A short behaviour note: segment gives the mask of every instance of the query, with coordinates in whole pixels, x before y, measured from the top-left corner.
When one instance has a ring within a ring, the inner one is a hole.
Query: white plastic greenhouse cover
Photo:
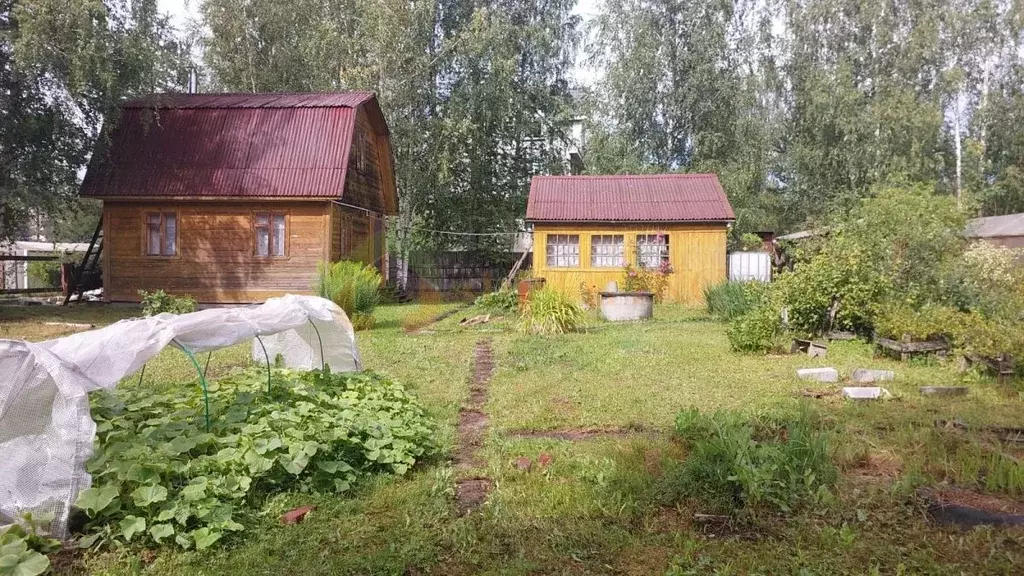
[[[301,369],[320,368],[324,362],[337,372],[362,369],[352,326],[346,314],[331,301],[318,297],[287,295],[254,307],[216,308],[183,315],[163,314],[147,318],[124,320],[100,329],[37,343],[0,339],[0,524],[12,523],[24,511],[55,513],[50,532],[61,539],[67,536],[67,516],[80,490],[90,487],[91,477],[85,470],[85,463],[92,454],[95,426],[89,412],[88,392],[114,388],[120,380],[134,373],[171,343],[198,353],[218,349],[253,339],[253,358],[264,363],[265,355],[254,337],[259,335],[272,362],[280,355],[286,367]]]

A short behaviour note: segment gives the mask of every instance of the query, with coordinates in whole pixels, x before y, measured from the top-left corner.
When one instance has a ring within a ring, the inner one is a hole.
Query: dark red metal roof
[[[736,217],[715,174],[665,174],[661,175],[566,176],[537,176],[532,180],[526,215],[527,221],[606,222],[629,221],[678,222],[732,221]]]
[[[158,95],[125,103],[107,153],[94,157],[81,187],[83,197],[293,197],[338,198],[343,194],[350,145],[358,106],[366,104],[373,124],[386,127],[372,92],[309,94],[236,94]]]
[[[373,92],[349,92],[299,93],[220,93],[186,94],[162,93],[127,101],[123,104],[122,108],[294,108],[345,107],[354,108],[375,97]]]

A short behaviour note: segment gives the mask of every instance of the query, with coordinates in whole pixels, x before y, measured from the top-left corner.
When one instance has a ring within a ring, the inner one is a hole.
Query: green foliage
[[[356,330],[373,326],[373,313],[381,298],[382,277],[375,267],[352,261],[341,261],[333,263],[322,262],[318,265],[316,278],[313,287],[315,293],[334,302],[347,313]]]
[[[401,385],[372,373],[333,374],[328,371],[299,372],[275,369],[269,395],[264,369],[255,368],[226,377],[208,386],[212,429],[205,431],[202,392],[197,382],[162,395],[147,388],[126,388],[92,397],[92,414],[97,423],[97,451],[86,467],[93,476],[93,487],[81,492],[76,505],[90,517],[84,546],[121,542],[205,548],[234,532],[243,531],[258,502],[268,494],[285,491],[346,493],[359,478],[378,473],[405,474],[416,462],[434,452],[433,425],[420,405]]]
[[[740,352],[766,352],[778,347],[778,340],[783,333],[781,325],[781,312],[779,306],[771,299],[765,299],[744,314],[734,318],[726,329],[726,333],[731,349]]]
[[[806,411],[794,418],[776,421],[750,418],[741,414],[721,410],[705,415],[695,408],[680,412],[676,419],[676,432],[691,448],[678,473],[679,488],[684,495],[695,498],[722,511],[742,515],[755,515],[763,509],[789,512],[802,505],[816,505],[829,495],[829,489],[836,481],[838,473],[831,460],[833,445],[830,433],[821,430],[812,415]]]
[[[46,536],[43,531],[53,520],[52,514],[41,516],[25,512],[16,522],[0,530],[0,576],[37,576],[49,571],[50,563],[46,555],[59,550],[61,546],[60,541]]]
[[[959,314],[957,323],[950,325],[955,345],[965,353],[996,360],[1003,353],[1018,361],[1018,368],[1024,356],[1024,322],[1003,317],[988,317],[976,312],[966,314]]]
[[[58,252],[53,254],[61,259],[60,260],[50,261],[39,261],[29,262],[27,268],[27,272],[29,276],[38,286],[45,287],[59,287],[61,278],[61,264],[67,262],[73,262],[77,263],[81,261],[82,254],[63,254]]]
[[[67,208],[77,203],[78,174],[96,145],[116,126],[116,110],[123,97],[171,90],[182,87],[188,51],[176,37],[166,18],[158,15],[156,0],[19,0],[0,3],[0,93],[5,94],[4,114],[0,119],[0,150],[4,150],[3,168],[0,172],[0,242],[26,235],[29,222],[40,225],[48,237],[63,238],[74,232],[65,227]],[[90,233],[97,222],[92,218]],[[102,126],[97,132],[89,128]]]
[[[506,313],[515,311],[518,307],[518,295],[514,290],[508,289],[502,289],[479,296],[475,301],[476,306],[488,311],[498,313]]]
[[[578,330],[582,327],[584,319],[584,312],[576,301],[559,291],[552,288],[531,291],[523,308],[517,326],[519,331],[531,334],[562,334]]]
[[[60,263],[55,261],[37,261],[28,263],[27,270],[28,275],[37,285],[45,287],[55,287],[60,285]]]
[[[143,315],[147,317],[163,313],[180,314],[195,312],[197,308],[197,304],[194,298],[188,295],[182,296],[176,296],[166,293],[163,289],[152,292],[148,292],[143,290],[138,291],[143,308]]]
[[[741,235],[739,239],[739,243],[742,250],[752,251],[755,250],[759,250],[763,247],[764,243],[759,235],[747,232]]]
[[[708,313],[717,319],[724,321],[729,321],[744,315],[761,302],[768,288],[761,283],[726,281],[716,285],[704,287],[703,294]]]
[[[921,186],[891,186],[879,189],[874,197],[864,200],[850,212],[836,218],[819,250],[789,272],[779,275],[777,283],[783,304],[788,310],[789,325],[798,332],[814,334],[833,329],[871,332],[879,304],[890,301],[899,301],[915,308],[929,302],[944,302],[946,298],[949,272],[965,246],[962,236],[964,217],[951,198],[937,196]]]
[[[209,33],[204,39],[206,62],[227,91],[331,91],[345,89],[377,91],[394,142],[396,175],[402,191],[394,238],[400,255],[413,248],[457,248],[482,253],[507,251],[507,236],[450,236],[425,230],[489,233],[517,231],[531,175],[563,172],[561,139],[572,117],[571,74],[580,19],[572,13],[575,2],[560,0],[539,4],[526,0],[481,3],[465,0],[448,3],[389,0],[296,0],[289,4],[250,2],[242,10],[234,0],[206,0],[201,7]]]
[[[905,305],[894,304],[883,305],[875,320],[875,330],[878,335],[887,338],[899,340],[905,335],[909,336],[913,341],[924,341],[940,339],[949,339],[959,332],[958,328],[962,321],[962,315],[959,311],[946,307],[930,304],[924,306],[916,311]]]

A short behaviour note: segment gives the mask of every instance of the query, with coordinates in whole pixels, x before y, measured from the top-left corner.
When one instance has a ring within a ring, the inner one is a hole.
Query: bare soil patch
[[[893,454],[882,452],[869,452],[856,466],[849,471],[850,476],[856,479],[867,480],[894,480],[900,475],[902,468],[902,463],[898,457]]]
[[[480,340],[474,351],[474,361],[470,383],[470,393],[466,406],[460,411],[457,429],[457,446],[454,459],[457,468],[464,471],[480,467],[484,464],[477,453],[485,438],[489,425],[489,418],[483,410],[487,399],[488,384],[494,369],[493,355],[490,340]],[[459,514],[464,515],[479,507],[486,499],[492,485],[488,478],[477,476],[459,479],[456,483],[456,503]]]
[[[456,503],[459,515],[463,516],[480,507],[485,501],[492,487],[492,481],[485,477],[473,477],[459,480],[456,485]]]
[[[948,505],[966,506],[994,514],[1024,514],[1024,503],[989,494],[984,494],[956,487],[944,487],[928,491],[931,500]]]
[[[509,431],[508,435],[515,438],[532,439],[552,439],[574,441],[605,438],[621,438],[638,435],[653,434],[653,430],[636,427],[634,428],[582,428],[559,430],[543,430],[539,431],[525,430]]]

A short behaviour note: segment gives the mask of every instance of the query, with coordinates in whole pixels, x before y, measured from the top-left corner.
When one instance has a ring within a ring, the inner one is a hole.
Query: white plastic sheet
[[[195,352],[211,351],[261,337],[271,362],[280,357],[288,368],[314,369],[326,364],[338,372],[362,369],[351,323],[343,311],[330,300],[308,296],[286,295],[255,307],[210,309],[183,315],[163,314],[148,318],[124,320],[103,328],[39,343],[0,339],[0,524],[10,523],[23,511],[53,512],[57,516],[50,530],[58,537],[65,537],[68,513],[79,492],[90,486],[91,478],[84,466],[93,451],[95,424],[91,419],[87,394],[94,390],[111,389],[172,343]],[[254,359],[264,362],[263,351],[254,340]]]

